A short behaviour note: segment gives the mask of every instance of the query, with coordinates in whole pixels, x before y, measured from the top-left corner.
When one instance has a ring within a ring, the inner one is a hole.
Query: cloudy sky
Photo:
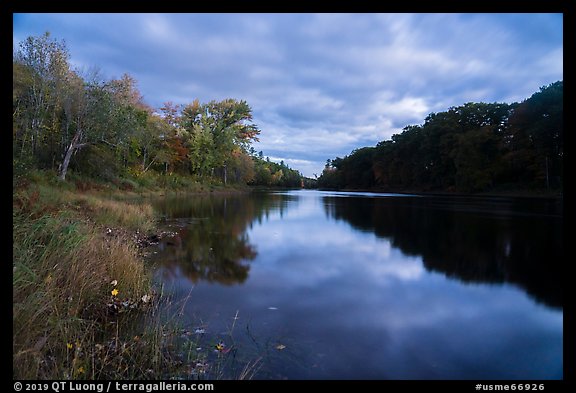
[[[197,98],[202,102],[232,98],[246,100],[253,109],[254,121],[262,130],[260,140],[254,147],[276,161],[282,160],[307,176],[320,175],[326,159],[346,155],[356,148],[375,145],[408,125],[421,124],[427,115],[469,102],[512,102],[524,100],[543,86],[563,79],[563,15],[557,14],[203,14],[13,14],[13,42],[15,46],[28,36],[50,31],[54,38],[66,40],[74,67],[85,71],[97,66],[106,78],[115,78],[127,73],[135,77],[147,103],[156,109],[167,101],[187,105]]]

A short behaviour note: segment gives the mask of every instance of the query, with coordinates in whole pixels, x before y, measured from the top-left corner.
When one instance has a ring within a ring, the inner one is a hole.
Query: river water
[[[207,352],[220,342],[233,352],[236,376],[247,364],[255,379],[563,379],[563,318],[562,273],[563,259],[562,206],[560,200],[493,197],[460,197],[330,192],[301,190],[278,192],[254,192],[246,195],[168,197],[153,201],[165,224],[176,236],[162,240],[152,258],[159,264],[156,277],[173,300],[182,304],[182,323],[193,334],[203,334]]]

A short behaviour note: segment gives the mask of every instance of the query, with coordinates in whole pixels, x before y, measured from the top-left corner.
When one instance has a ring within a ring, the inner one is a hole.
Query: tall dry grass
[[[148,203],[135,201],[131,202],[111,199],[107,199],[93,195],[80,195],[71,197],[71,203],[75,203],[79,206],[87,209],[91,211],[93,217],[97,224],[113,226],[118,226],[130,230],[138,230],[144,232],[148,232],[154,228],[154,213],[153,209]]]
[[[188,341],[188,351],[183,353],[182,332],[178,318],[184,305],[170,304],[170,298],[154,293],[150,268],[146,266],[129,234],[135,231],[146,233],[155,229],[156,218],[153,209],[146,201],[108,190],[97,190],[49,180],[40,173],[35,173],[31,181],[15,187],[13,195],[13,379],[109,379],[228,378],[225,368],[235,358],[232,353],[214,353],[214,348],[199,352],[196,340]],[[245,364],[236,378],[252,378],[261,365],[261,358]],[[108,236],[106,230],[111,227],[118,229],[115,236]]]
[[[120,226],[127,229],[151,230],[154,222],[153,212],[150,205],[113,201],[93,195],[83,195],[45,185],[39,185],[15,192],[13,202],[13,359],[14,379],[57,379],[98,377],[105,371],[108,377],[126,375],[125,364],[117,364],[118,369],[107,367],[117,362],[119,353],[128,349],[126,335],[133,341],[134,315],[138,313],[138,318],[146,318],[151,301],[143,302],[142,297],[151,295],[151,277],[137,253],[135,244],[127,238],[105,236],[103,226]],[[146,355],[153,355],[149,351],[159,351],[159,346],[147,345]]]

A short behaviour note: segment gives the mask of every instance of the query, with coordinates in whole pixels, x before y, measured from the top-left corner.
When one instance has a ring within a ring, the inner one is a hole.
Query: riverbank
[[[163,235],[157,227],[157,218],[147,199],[156,196],[187,193],[192,195],[248,192],[247,188],[212,185],[180,186],[123,189],[114,185],[80,180],[60,182],[50,173],[36,172],[16,183],[13,192],[13,379],[162,379],[181,373],[182,363],[170,349],[173,341],[177,339],[177,324],[164,322],[159,311],[166,300],[153,286],[150,267],[145,260],[143,250]]]
[[[324,191],[359,192],[384,193],[421,195],[432,196],[444,196],[467,197],[494,197],[517,198],[535,198],[558,199],[563,199],[563,192],[556,190],[552,191],[546,190],[512,190],[490,191],[478,193],[465,193],[453,191],[437,191],[423,190],[408,190],[404,189],[400,190],[395,190],[376,188],[355,189],[351,188],[335,189],[320,188],[317,190]]]

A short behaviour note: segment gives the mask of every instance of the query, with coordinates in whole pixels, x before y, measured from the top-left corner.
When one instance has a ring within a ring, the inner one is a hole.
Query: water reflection
[[[177,299],[187,297],[193,287],[192,299],[184,307],[185,325],[207,320],[207,330],[216,334],[228,331],[231,319],[239,312],[236,326],[241,333],[233,340],[239,355],[249,360],[265,356],[265,365],[255,378],[331,379],[562,379],[562,293],[553,270],[562,256],[560,215],[556,207],[540,203],[534,206],[518,205],[518,201],[499,199],[491,202],[463,199],[365,196],[361,198],[307,191],[222,197],[201,197],[158,200],[157,208],[164,212],[167,225],[179,232],[177,237],[163,243],[157,257],[167,290]],[[526,292],[543,302],[538,305]],[[275,349],[279,343],[287,347],[281,351]]]
[[[269,215],[272,210],[276,210],[283,214],[291,197],[284,195],[274,195],[261,193],[255,196],[242,195],[228,196],[197,196],[184,199],[180,197],[165,198],[155,201],[154,206],[164,214],[163,222],[176,234],[172,237],[162,240],[159,246],[160,257],[165,267],[164,274],[183,274],[194,283],[200,280],[228,285],[243,283],[248,277],[251,261],[256,257],[257,251],[250,242],[246,231],[254,221],[260,222]]]
[[[560,274],[563,254],[562,207],[560,201],[505,198],[443,197],[410,198],[347,198],[330,196],[323,198],[326,214],[336,220],[344,220],[359,230],[374,232],[377,236],[390,239],[392,245],[407,255],[420,255],[427,269],[440,272],[451,278],[467,282],[514,283],[522,287],[537,300],[553,307],[562,308],[562,279]]]

